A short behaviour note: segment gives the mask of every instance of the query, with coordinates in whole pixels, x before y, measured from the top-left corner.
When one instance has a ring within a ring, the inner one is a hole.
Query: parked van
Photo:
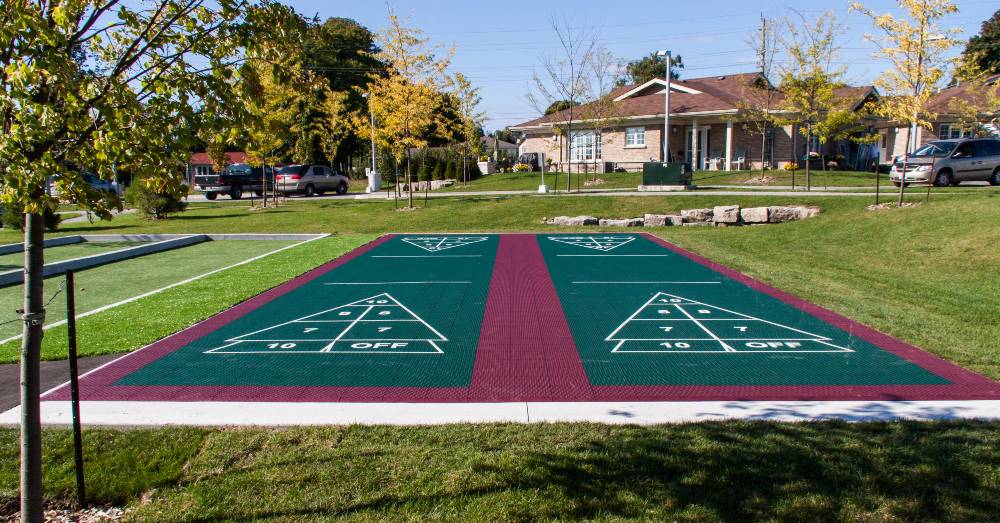
[[[890,179],[897,187],[902,183],[933,184],[940,187],[958,184],[965,181],[987,181],[992,185],[1000,185],[1000,139],[990,138],[966,138],[954,140],[941,140],[929,142],[906,157],[905,181],[903,177],[903,157],[896,159],[890,172]]]

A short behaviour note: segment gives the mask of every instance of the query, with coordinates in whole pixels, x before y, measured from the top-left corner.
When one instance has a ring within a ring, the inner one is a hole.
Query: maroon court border
[[[95,401],[256,401],[279,402],[403,402],[628,401],[853,400],[967,400],[1000,398],[1000,384],[842,316],[810,303],[646,233],[641,235],[665,248],[823,320],[952,382],[944,385],[826,386],[594,386],[589,383],[535,233],[500,234],[470,387],[195,386],[120,386],[113,383],[134,371],[242,317],[261,306],[361,256],[399,235],[389,234],[204,321],[102,367],[81,379],[81,399]],[[45,395],[44,400],[69,400],[69,390],[65,385]]]

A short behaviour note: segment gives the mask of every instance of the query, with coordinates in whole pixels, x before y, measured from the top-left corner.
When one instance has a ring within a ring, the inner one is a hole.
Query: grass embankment
[[[992,521],[1000,507],[998,464],[1000,459],[1000,425],[974,422],[849,424],[838,422],[783,424],[759,422],[728,422],[649,427],[623,427],[582,424],[474,425],[430,427],[354,427],[202,430],[177,428],[127,431],[93,430],[85,432],[89,497],[101,504],[133,504],[132,521],[214,521],[443,520],[488,521],[619,519],[706,521]],[[73,490],[71,438],[67,431],[45,431],[46,496],[54,503],[70,503]],[[11,507],[16,497],[17,467],[16,432],[0,431],[0,497]]]

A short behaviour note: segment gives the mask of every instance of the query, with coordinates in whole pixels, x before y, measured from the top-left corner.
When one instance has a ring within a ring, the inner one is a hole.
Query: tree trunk
[[[805,158],[805,166],[806,186],[806,190],[811,192],[811,169],[810,165],[811,159],[811,123],[807,127],[807,142]]]
[[[766,146],[768,125],[765,121],[764,127],[763,125],[764,131],[762,137],[761,165],[761,175],[762,180],[765,175]],[[732,159],[727,156],[727,160],[731,163]],[[745,157],[749,157],[748,153]]]
[[[897,207],[901,207],[903,202],[906,183],[906,170],[908,162],[908,157],[911,140],[911,136],[913,133],[913,127],[912,124],[909,130],[908,129],[903,158],[903,163],[899,186]]]
[[[43,306],[44,229],[42,216],[38,214],[26,214],[25,219],[24,252],[24,268],[25,276],[24,287],[22,344],[21,349],[21,445],[20,452],[21,464],[20,479],[22,522],[27,523],[40,523],[42,519],[42,484],[40,398],[40,351],[43,334],[44,313]]]

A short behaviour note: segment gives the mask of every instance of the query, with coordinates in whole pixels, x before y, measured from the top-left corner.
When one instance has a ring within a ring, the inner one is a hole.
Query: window
[[[601,159],[602,150],[601,135],[592,131],[578,131],[573,133],[570,142],[571,151],[569,156],[573,162],[585,162]]]
[[[940,124],[940,131],[939,135],[940,139],[956,139],[969,136],[973,134],[971,129],[966,129],[962,126],[958,124]]]
[[[645,127],[627,127],[625,135],[626,140],[624,145],[627,147],[645,147],[645,139],[644,137]]]
[[[956,148],[955,153],[957,155],[962,155],[959,157],[965,158],[969,158],[973,157],[973,151],[972,142],[966,142],[961,144]]]

